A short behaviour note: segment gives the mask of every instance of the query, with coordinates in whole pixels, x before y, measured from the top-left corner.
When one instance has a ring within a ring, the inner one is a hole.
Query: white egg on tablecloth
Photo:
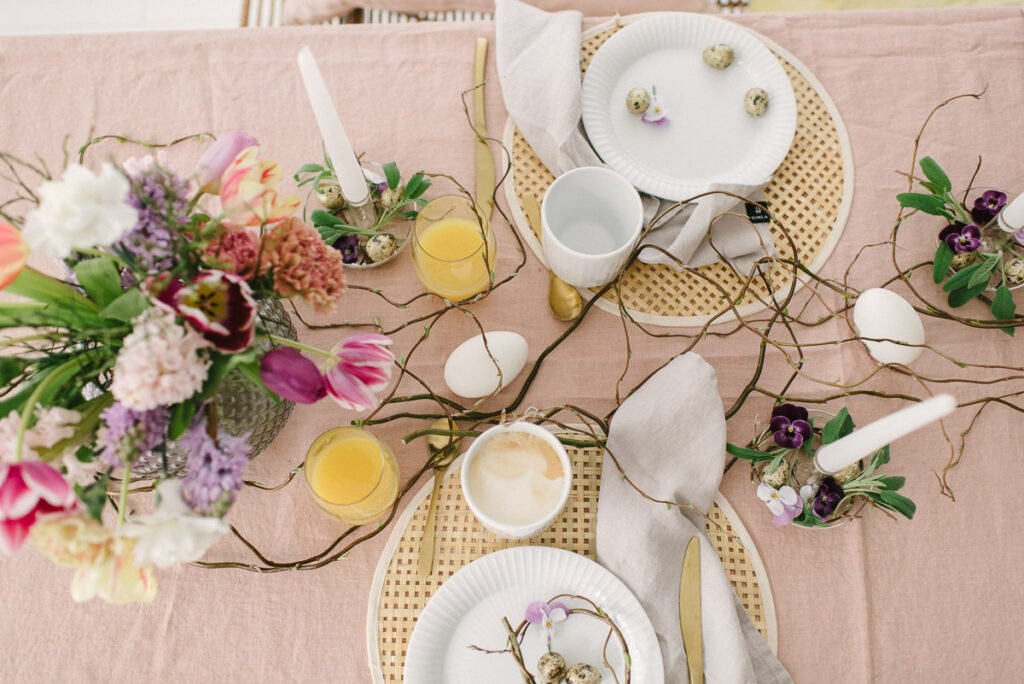
[[[920,316],[906,299],[891,291],[881,288],[872,288],[863,292],[858,298],[854,307],[853,320],[858,335],[863,338],[888,339],[899,341],[914,345],[924,344],[925,336],[923,324]],[[922,352],[922,348],[902,345],[891,342],[863,340],[869,354],[881,364],[894,363],[908,365],[916,360]]]
[[[498,390],[499,376],[495,361],[501,369],[500,381],[502,389],[512,382],[525,366],[529,350],[528,343],[520,334],[508,331],[486,332],[487,345],[485,349],[483,335],[478,335],[468,339],[453,350],[447,359],[444,370],[444,379],[451,391],[462,397],[477,398],[488,396]]]

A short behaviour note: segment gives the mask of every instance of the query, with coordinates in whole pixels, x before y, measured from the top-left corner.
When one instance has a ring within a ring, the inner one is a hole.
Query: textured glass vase
[[[235,436],[250,433],[249,440],[251,448],[249,455],[251,461],[272,442],[287,422],[294,406],[291,402],[275,401],[236,369],[228,374],[222,381],[216,397],[219,425]],[[296,331],[289,316],[277,299],[260,300],[258,324],[271,334],[293,340],[297,339]],[[156,478],[162,474],[161,455],[154,451],[142,457],[132,468],[132,477],[140,479]],[[185,471],[189,454],[175,443],[170,443],[167,450],[167,469],[170,476],[182,475]],[[271,344],[265,337],[257,336],[254,342],[255,349],[270,350]]]

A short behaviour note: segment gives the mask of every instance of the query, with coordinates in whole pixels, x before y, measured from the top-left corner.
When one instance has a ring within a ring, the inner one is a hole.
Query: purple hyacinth
[[[104,462],[113,467],[133,464],[143,455],[155,448],[165,437],[171,415],[167,408],[161,407],[146,411],[140,411],[129,408],[118,402],[104,410],[101,415],[103,424],[98,432],[98,442],[102,447],[100,457]]]
[[[845,495],[841,486],[833,477],[829,476],[824,479],[820,484],[812,502],[812,508],[816,516],[821,519],[825,520],[834,513],[838,505]]]
[[[812,428],[808,419],[808,412],[806,408],[787,403],[773,408],[770,426],[775,443],[781,447],[793,449],[800,448],[806,440],[811,438]]]
[[[939,239],[945,242],[950,249],[956,253],[968,253],[976,251],[982,246],[980,229],[976,226],[972,224],[966,225],[960,222],[956,222],[949,225],[942,230],[939,235]]]
[[[233,502],[243,483],[243,472],[248,463],[249,444],[247,435],[236,437],[223,430],[219,431],[216,440],[208,434],[206,417],[200,417],[194,421],[179,443],[189,454],[187,461],[187,473],[183,480],[183,497],[191,509],[202,514],[223,515]]]
[[[139,220],[135,227],[121,238],[117,246],[135,262],[140,270],[152,275],[166,270],[174,266],[179,232],[188,222],[188,186],[186,181],[170,171],[155,164],[130,177],[131,189],[128,199],[129,204],[138,210]]]
[[[1007,195],[1002,192],[994,190],[986,190],[982,195],[975,199],[971,215],[977,225],[985,225],[994,219],[1007,203]]]

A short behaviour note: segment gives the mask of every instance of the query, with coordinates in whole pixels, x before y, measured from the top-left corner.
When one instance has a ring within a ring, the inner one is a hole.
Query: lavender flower
[[[167,270],[174,265],[179,231],[184,226],[188,224],[188,184],[173,172],[155,164],[149,164],[137,173],[130,176],[131,188],[128,198],[128,204],[137,210],[139,219],[134,228],[122,237],[116,246],[135,260],[139,269],[151,274]]]
[[[98,432],[98,443],[103,446],[100,456],[103,461],[113,467],[134,464],[138,458],[155,448],[165,437],[171,414],[166,407],[160,407],[149,410],[136,410],[117,402],[102,412],[103,425]]]
[[[968,225],[958,222],[949,225],[940,232],[939,239],[945,242],[950,249],[956,253],[969,253],[977,250],[982,246],[980,229],[972,224]]]
[[[808,419],[808,412],[806,408],[787,403],[773,409],[770,427],[775,443],[780,447],[792,449],[800,448],[806,440],[811,437],[812,429]]]
[[[812,507],[814,512],[820,519],[825,520],[829,518],[835,511],[838,505],[843,498],[845,494],[841,486],[832,476],[825,478],[820,484],[813,500]]]
[[[994,190],[988,190],[975,199],[973,207],[970,214],[978,226],[986,225],[994,219],[1007,203],[1007,195],[1002,192]]]
[[[179,443],[189,454],[187,465],[188,471],[183,480],[183,496],[190,508],[201,514],[223,515],[231,505],[243,484],[243,472],[248,462],[248,435],[236,437],[221,429],[215,439],[208,434],[206,417],[200,417],[194,421]]]

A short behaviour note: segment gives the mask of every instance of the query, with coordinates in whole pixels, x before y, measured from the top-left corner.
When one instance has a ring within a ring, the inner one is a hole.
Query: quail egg
[[[728,45],[720,43],[707,48],[703,52],[703,59],[705,63],[714,68],[719,69],[727,69],[733,62],[735,57],[733,49]]]
[[[332,211],[344,208],[347,203],[341,192],[340,186],[334,183],[325,183],[318,186],[316,194],[319,201],[327,210]]]
[[[397,249],[398,245],[397,239],[392,235],[388,233],[380,233],[368,239],[364,246],[364,250],[368,259],[374,263],[382,261],[393,255]]]
[[[626,102],[627,107],[631,113],[638,115],[643,114],[650,107],[652,99],[650,94],[646,89],[637,87],[632,89],[627,93]]]
[[[761,116],[767,111],[769,103],[768,93],[760,88],[752,88],[745,93],[744,104],[745,108],[748,114],[757,117]]]
[[[566,668],[566,663],[563,657],[556,652],[550,652],[542,655],[538,661],[537,668],[542,682],[551,683],[556,683],[561,682],[565,674]]]
[[[602,677],[597,668],[587,664],[575,664],[565,672],[565,681],[569,684],[600,684]]]

